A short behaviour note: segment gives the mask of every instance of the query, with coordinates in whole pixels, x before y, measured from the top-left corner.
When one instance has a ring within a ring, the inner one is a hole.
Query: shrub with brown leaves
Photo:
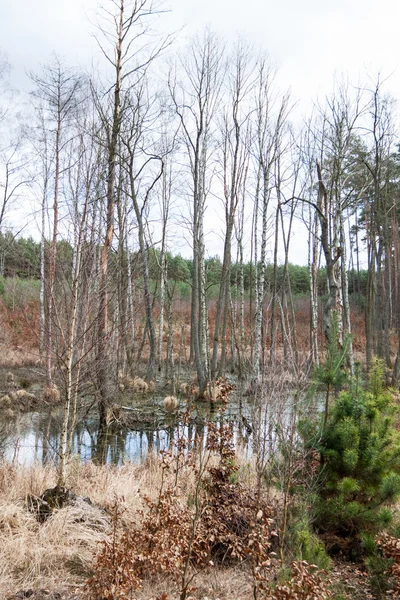
[[[90,598],[96,600],[110,600],[132,598],[144,578],[164,573],[172,577],[180,591],[180,597],[185,598],[194,575],[188,576],[188,569],[204,568],[217,562],[240,562],[246,559],[251,561],[257,589],[264,580],[264,571],[268,567],[270,508],[254,492],[235,481],[236,467],[232,430],[229,425],[210,425],[206,449],[207,456],[218,456],[218,463],[214,466],[208,466],[208,460],[196,465],[195,461],[186,463],[187,467],[193,470],[196,480],[194,505],[192,509],[176,495],[176,478],[182,466],[174,460],[184,458],[185,441],[181,439],[177,446],[175,455],[165,452],[161,454],[163,476],[159,496],[155,501],[144,496],[145,508],[138,513],[138,527],[126,531],[120,536],[117,532],[121,514],[116,504],[113,532],[110,541],[105,543],[96,561],[94,573],[87,586]],[[175,483],[163,489],[165,472],[172,471]]]
[[[93,576],[87,581],[86,588],[88,600],[134,600],[133,592],[141,587],[141,580],[131,559],[131,554],[126,553],[126,547],[129,535],[129,532],[120,533],[120,523],[122,514],[121,505],[121,500],[116,498],[112,508],[112,532],[109,540],[106,540],[101,543],[102,548],[96,559]]]
[[[265,549],[269,548],[269,530],[271,509],[254,491],[240,484],[235,479],[238,468],[235,461],[232,430],[230,425],[222,425],[219,429],[213,425],[209,425],[209,432],[207,444],[208,449],[219,456],[219,461],[217,465],[208,469],[204,481],[204,492],[202,516],[193,548],[193,556],[196,562],[213,561],[240,561],[255,554],[254,547],[258,540],[262,538]]]
[[[291,581],[285,584],[278,584],[268,595],[264,596],[264,600],[330,600],[332,596],[329,586],[331,582],[326,576],[326,572],[318,569],[317,565],[311,565],[304,560],[299,562],[293,562],[291,566]]]
[[[139,517],[142,523],[139,530],[130,532],[126,537],[126,553],[130,555],[136,572],[141,578],[159,573],[169,573],[175,580],[179,581],[186,556],[191,528],[191,515],[189,510],[174,494],[171,488],[167,488],[155,502],[145,498],[148,509],[147,512],[141,511]]]

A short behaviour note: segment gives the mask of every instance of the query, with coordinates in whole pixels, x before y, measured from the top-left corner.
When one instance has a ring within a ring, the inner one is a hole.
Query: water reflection
[[[92,460],[103,463],[121,464],[126,461],[137,463],[143,462],[150,451],[158,452],[169,449],[182,433],[189,439],[189,445],[193,448],[207,436],[207,421],[222,419],[233,422],[235,443],[241,445],[251,454],[251,437],[248,424],[251,419],[251,407],[240,402],[230,403],[222,418],[220,411],[208,405],[201,405],[193,411],[187,425],[182,426],[182,413],[173,416],[163,413],[160,402],[155,401],[152,407],[147,407],[145,414],[155,416],[151,419],[145,417],[142,422],[138,419],[133,426],[127,427],[115,423],[103,431],[98,431],[98,420],[95,414],[83,415],[78,419],[72,439],[73,453],[83,461]],[[56,463],[59,455],[62,410],[57,410],[20,414],[11,419],[2,418],[0,413],[0,458],[8,462],[27,465],[35,463],[46,464],[50,462]]]

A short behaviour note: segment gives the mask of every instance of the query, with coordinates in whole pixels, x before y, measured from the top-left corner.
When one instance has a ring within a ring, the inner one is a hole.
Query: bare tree
[[[12,88],[9,79],[10,65],[5,55],[0,52],[0,235],[0,274],[4,276],[4,266],[5,258],[13,241],[23,230],[26,224],[27,212],[23,211],[21,204],[22,195],[32,183],[32,174],[30,170],[24,131],[25,125],[24,116],[19,112],[18,92]],[[10,219],[13,209],[18,209],[21,219],[16,218]],[[4,235],[7,231],[7,240]]]
[[[300,169],[300,154],[296,149],[294,138],[294,132],[290,130],[290,135],[286,135],[275,164],[276,213],[275,218],[275,233],[271,309],[270,342],[270,365],[274,364],[276,357],[276,308],[279,307],[284,357],[286,363],[289,359],[294,368],[299,368],[299,358],[297,342],[296,321],[289,270],[289,252],[294,218],[297,206],[297,201],[290,203],[289,215],[285,209],[285,192],[289,191],[293,197],[301,184],[299,175]],[[280,293],[277,279],[278,265],[278,246],[281,241],[284,251],[284,261]],[[289,358],[289,352],[293,354]],[[285,316],[290,311],[290,315]]]
[[[156,357],[156,337],[153,313],[153,305],[150,287],[150,278],[148,254],[148,245],[146,239],[146,214],[153,189],[163,173],[164,165],[163,158],[157,154],[152,153],[151,134],[151,129],[158,114],[158,106],[152,104],[148,94],[147,80],[143,77],[139,83],[131,89],[130,96],[126,103],[125,114],[127,128],[122,134],[123,143],[126,153],[123,166],[126,170],[128,183],[127,193],[132,204],[136,220],[144,285],[144,300],[146,315],[147,330],[149,335],[150,353],[147,372],[147,379],[152,380],[154,376]],[[157,162],[155,170],[150,169]]]
[[[314,138],[308,146],[309,154],[307,160],[310,171],[310,192],[316,194],[316,199],[304,200],[316,213],[310,212],[309,219],[310,234],[309,243],[309,260],[311,279],[312,309],[312,358],[315,363],[318,359],[316,328],[316,295],[318,260],[319,251],[316,242],[320,243],[326,267],[328,297],[323,309],[323,330],[327,340],[331,340],[331,331],[335,332],[338,344],[342,343],[344,333],[351,334],[350,309],[348,294],[346,223],[353,209],[355,189],[351,181],[359,164],[352,152],[357,126],[363,111],[361,94],[357,92],[351,98],[347,84],[336,85],[334,93],[326,99],[326,108],[321,109],[314,125],[314,129],[308,133],[309,139]],[[354,364],[351,338],[349,334],[348,341],[350,366],[353,372]],[[317,180],[314,186],[314,172]],[[363,192],[358,190],[359,196]]]
[[[177,145],[175,138],[174,124],[171,119],[164,118],[161,127],[161,132],[159,153],[162,156],[163,164],[159,198],[161,225],[161,241],[159,267],[160,271],[160,308],[158,342],[158,370],[161,371],[163,360],[163,340],[165,299],[167,298],[168,302],[168,331],[170,328],[172,317],[172,291],[170,288],[168,280],[168,262],[167,258],[168,246],[168,229],[172,207],[172,198],[175,186],[174,181],[177,171],[174,164],[174,151]],[[173,366],[173,348],[172,339],[170,330],[168,335],[167,362],[167,369]]]
[[[366,91],[369,97],[368,118],[366,125],[367,135],[365,136],[366,152],[362,152],[360,158],[368,173],[367,180],[362,194],[364,203],[363,209],[367,241],[368,267],[365,322],[366,330],[366,356],[368,365],[374,353],[385,358],[389,367],[391,361],[390,356],[389,331],[391,326],[390,319],[390,278],[392,246],[392,219],[397,205],[392,196],[391,183],[393,164],[390,159],[393,147],[394,139],[393,99],[383,92],[384,81],[378,75],[375,85]]]
[[[274,167],[281,148],[281,140],[289,110],[289,97],[286,93],[280,98],[273,86],[274,73],[266,59],[262,58],[258,65],[258,77],[256,86],[254,147],[253,152],[256,175],[253,236],[253,257],[255,268],[255,318],[254,348],[253,359],[253,374],[257,380],[260,375],[260,367],[265,289],[265,272],[270,203],[274,187]],[[259,254],[258,253],[259,216],[261,220],[260,232],[261,236]]]
[[[54,290],[56,265],[60,193],[60,180],[63,173],[63,167],[62,163],[63,155],[73,135],[70,129],[70,125],[81,99],[82,78],[72,70],[65,67],[58,57],[54,56],[51,63],[44,66],[41,74],[30,73],[30,77],[35,86],[32,94],[36,101],[40,120],[39,124],[45,131],[44,136],[42,131],[42,140],[43,150],[47,156],[50,150],[52,166],[52,177],[51,181],[53,194],[52,213],[53,213],[52,234],[49,256],[49,265],[46,290],[47,300],[46,325],[45,329],[46,339],[45,343],[46,351],[46,376],[47,384],[50,388],[52,384],[52,356],[54,349],[52,328],[54,315]],[[49,172],[47,168],[44,175],[44,189],[46,194],[49,187]]]
[[[109,341],[108,320],[108,278],[110,250],[114,234],[114,217],[117,179],[118,151],[122,121],[124,113],[126,90],[130,88],[132,77],[137,84],[153,61],[171,42],[171,37],[150,39],[150,19],[161,12],[161,2],[150,0],[109,0],[107,8],[103,9],[103,22],[98,24],[99,34],[97,41],[102,52],[111,67],[112,74],[111,79],[106,88],[106,102],[102,101],[100,94],[93,87],[95,100],[103,127],[105,153],[107,157],[106,209],[105,230],[100,263],[98,331],[98,346],[97,350],[99,402],[100,421],[104,429],[106,421],[106,411],[110,400],[108,362],[108,345]]]
[[[195,37],[180,59],[180,67],[184,79],[182,83],[177,83],[176,78],[170,75],[169,86],[176,112],[180,120],[183,140],[186,147],[189,164],[191,185],[193,252],[192,301],[191,310],[191,355],[193,350],[200,393],[204,393],[209,375],[208,346],[208,325],[206,297],[205,251],[204,234],[204,216],[209,178],[210,156],[214,142],[214,118],[218,108],[224,67],[223,58],[223,49],[217,37],[207,29],[202,37]]]
[[[222,326],[222,350],[219,370],[221,375],[225,373],[226,350],[226,338],[230,299],[231,247],[236,215],[240,199],[243,195],[243,188],[246,178],[250,145],[250,130],[249,121],[251,109],[250,96],[254,82],[254,67],[251,63],[251,49],[239,40],[229,61],[232,66],[231,71],[228,75],[228,102],[222,117],[222,131],[221,156],[223,179],[223,199],[225,218],[225,227],[223,259],[215,323],[211,367],[211,379],[215,378],[217,372],[218,356],[221,328]]]

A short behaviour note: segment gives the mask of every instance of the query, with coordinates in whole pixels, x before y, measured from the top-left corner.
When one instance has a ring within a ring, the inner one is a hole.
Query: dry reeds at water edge
[[[176,410],[178,406],[178,399],[174,396],[168,396],[164,398],[164,407],[167,412],[172,412]]]

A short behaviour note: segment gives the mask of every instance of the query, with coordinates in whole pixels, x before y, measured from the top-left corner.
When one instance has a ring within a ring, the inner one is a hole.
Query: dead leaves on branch
[[[246,562],[251,568],[255,598],[259,600],[330,600],[330,582],[325,572],[304,561],[292,563],[289,581],[271,586],[271,580],[282,564],[270,550],[272,531],[271,509],[256,489],[244,485],[238,480],[231,424],[208,424],[207,440],[201,458],[187,451],[188,439],[182,434],[176,444],[175,451],[161,453],[162,477],[158,497],[154,500],[142,495],[144,506],[138,513],[137,527],[123,528],[121,501],[116,500],[113,507],[113,527],[109,540],[105,541],[95,563],[93,576],[87,583],[88,598],[95,600],[132,600],[144,581],[158,575],[165,575],[174,582],[177,593],[184,599],[193,591],[193,579],[199,571],[223,564],[232,566]],[[188,497],[178,494],[180,488],[177,483],[184,470],[192,472],[195,483]]]
[[[331,581],[327,576],[325,571],[320,570],[316,565],[311,565],[305,561],[296,561],[291,563],[291,569],[290,580],[284,584],[278,584],[269,594],[262,596],[263,600],[329,600],[333,598],[330,588]]]
[[[113,530],[109,540],[105,542],[96,560],[93,577],[88,581],[87,590],[90,598],[108,600],[134,598],[134,591],[139,589],[144,578],[165,573],[175,581],[177,589],[181,590],[183,585],[190,589],[182,579],[187,564],[193,573],[217,563],[238,563],[248,559],[260,571],[267,567],[270,535],[270,508],[254,491],[235,481],[236,465],[232,439],[233,435],[231,427],[222,423],[219,427],[210,423],[205,452],[213,456],[212,466],[203,467],[188,457],[187,466],[192,469],[197,483],[190,502],[184,501],[175,494],[176,488],[172,485],[162,488],[156,501],[143,496],[145,507],[138,514],[138,526],[124,531],[121,527],[121,513],[120,502],[116,501],[113,508]],[[162,457],[163,471],[172,471],[175,476],[183,466],[175,461],[175,456],[164,453]],[[181,461],[184,456],[182,441],[177,453]]]
[[[209,383],[207,389],[204,394],[204,399],[210,401],[214,403],[227,403],[229,399],[230,394],[236,387],[225,377],[220,377],[215,380]]]

